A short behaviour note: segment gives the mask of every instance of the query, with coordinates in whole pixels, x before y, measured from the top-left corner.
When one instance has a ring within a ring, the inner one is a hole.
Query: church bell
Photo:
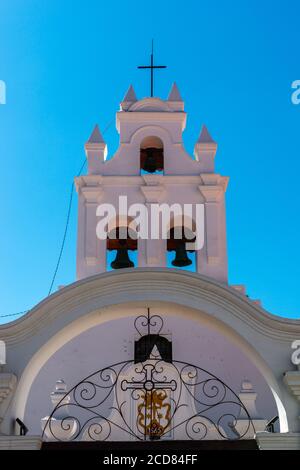
[[[172,265],[176,267],[183,267],[188,266],[192,264],[192,261],[188,258],[187,253],[187,251],[185,247],[185,242],[181,241],[177,245],[175,249],[175,258],[172,262]]]
[[[120,269],[134,267],[134,264],[130,259],[128,255],[128,249],[126,245],[126,240],[119,240],[120,247],[117,250],[117,252],[116,257],[114,261],[112,261],[111,266],[113,269]]]
[[[150,148],[146,150],[146,156],[144,164],[144,170],[150,173],[154,173],[155,172],[157,168],[157,164],[155,154],[154,149]]]
[[[143,170],[149,173],[155,173],[155,171],[161,171],[163,167],[163,151],[164,150],[150,147],[152,148],[142,149],[141,154],[141,166]]]

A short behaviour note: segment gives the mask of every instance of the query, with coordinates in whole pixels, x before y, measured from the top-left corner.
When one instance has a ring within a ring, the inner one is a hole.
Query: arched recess
[[[140,165],[141,175],[143,172],[151,174],[158,173],[163,174],[164,166],[164,148],[163,143],[161,139],[154,135],[149,135],[142,140],[140,146]]]
[[[169,146],[173,144],[172,139],[170,132],[166,129],[162,127],[155,125],[151,125],[147,126],[144,126],[138,129],[131,135],[128,143],[139,148],[140,148],[143,141],[150,136],[154,136],[162,142],[164,149],[168,148]]]
[[[145,302],[128,302],[121,305],[115,305],[101,309],[96,309],[87,315],[82,316],[76,320],[70,323],[54,335],[39,349],[35,353],[25,368],[21,377],[14,400],[14,415],[23,418],[27,400],[32,385],[35,378],[48,359],[66,343],[77,336],[81,333],[97,325],[116,319],[130,316],[134,316],[145,311]],[[163,311],[164,315],[183,316],[184,318],[207,324],[219,331],[242,350],[243,352],[262,374],[271,390],[276,403],[280,420],[280,428],[281,432],[288,432],[288,426],[287,417],[282,401],[280,388],[271,369],[256,349],[232,328],[217,319],[213,318],[206,313],[199,310],[172,303],[171,301],[158,302],[148,301],[147,305],[153,309],[153,313]]]

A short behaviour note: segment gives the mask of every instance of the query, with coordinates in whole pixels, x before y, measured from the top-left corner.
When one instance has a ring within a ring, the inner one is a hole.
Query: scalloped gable
[[[180,175],[185,176],[198,175],[206,170],[206,161],[194,159],[185,149],[182,138],[182,134],[185,128],[186,122],[186,113],[171,106],[175,103],[155,97],[156,98],[145,98],[131,104],[128,109],[117,112],[117,129],[120,135],[120,144],[118,150],[111,158],[107,159],[101,167],[101,175],[117,176],[128,175],[136,176],[140,175],[140,145],[143,139],[150,136],[155,136],[162,140],[164,148],[164,175]]]
[[[129,107],[128,111],[131,112],[174,112],[167,102],[162,100],[158,98],[145,98],[143,99],[138,101],[134,103]]]

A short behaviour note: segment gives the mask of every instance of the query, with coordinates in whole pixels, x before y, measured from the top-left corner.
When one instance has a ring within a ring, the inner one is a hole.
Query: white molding
[[[5,415],[14,393],[17,385],[17,376],[12,373],[4,373],[0,372],[0,427],[1,429],[1,424]]]
[[[90,187],[96,190],[101,189],[106,186],[123,186],[127,187],[134,186],[141,186],[145,184],[153,185],[154,180],[156,185],[159,180],[159,184],[170,185],[182,185],[193,184],[197,185],[202,184],[202,179],[201,175],[169,175],[163,174],[161,175],[130,175],[125,178],[121,175],[112,176],[110,175],[89,175],[77,177],[75,179],[75,183],[77,191],[81,188]],[[221,180],[219,188],[224,190],[223,182]],[[226,183],[227,179],[223,181]]]
[[[150,185],[146,186],[141,186],[140,188],[144,196],[147,203],[159,203],[165,191],[165,190],[164,186],[160,185]]]
[[[262,433],[257,433],[255,437],[260,450],[300,450],[300,433],[276,433],[260,432]]]
[[[163,268],[133,268],[124,270],[108,272],[89,277],[73,283],[61,290],[44,299],[29,312],[18,320],[0,326],[0,338],[10,345],[16,344],[36,334],[37,329],[40,330],[51,324],[58,317],[62,316],[73,308],[82,306],[86,301],[99,298],[110,298],[111,302],[116,296],[116,292],[127,301],[132,294],[132,301],[149,298],[149,294],[154,299],[181,299],[182,304],[186,304],[188,299],[199,302],[204,300],[227,311],[234,321],[238,319],[266,337],[289,343],[300,335],[300,320],[284,318],[270,314],[261,307],[255,304],[245,296],[232,288],[213,279],[196,273],[185,272]]]
[[[289,371],[285,372],[283,379],[284,382],[294,397],[300,401],[300,370],[296,371]]]
[[[158,112],[158,113],[165,112],[173,112],[173,111],[170,106],[168,101],[162,99],[157,97],[148,97],[137,101],[132,104],[130,108],[130,112],[140,112],[138,113],[145,112],[151,112],[149,113]],[[150,110],[146,110],[149,109],[150,107]]]
[[[227,177],[221,177],[217,174],[211,174],[212,179],[203,181],[203,174],[195,175],[174,175],[163,174],[159,175],[128,175],[125,179],[123,175],[87,175],[74,178],[76,190],[79,192],[81,188],[91,188],[94,190],[101,190],[106,186],[122,186],[126,187],[137,186],[141,186],[146,183],[150,185],[159,183],[165,185],[184,185],[191,184],[198,185],[201,192],[201,188],[208,191],[215,190],[225,192],[228,184],[229,178]]]
[[[40,450],[42,445],[42,441],[41,437],[37,436],[0,436],[0,450]]]

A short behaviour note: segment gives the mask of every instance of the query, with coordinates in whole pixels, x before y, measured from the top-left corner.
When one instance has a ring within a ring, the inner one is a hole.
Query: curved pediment
[[[164,101],[158,98],[146,98],[136,102],[129,107],[128,111],[133,112],[173,112],[173,111],[166,101]]]
[[[135,268],[98,274],[75,282],[44,299],[25,315],[16,321],[0,326],[0,336],[7,344],[17,344],[21,339],[30,338],[37,330],[41,331],[54,322],[59,323],[58,328],[64,326],[77,318],[85,315],[90,308],[90,302],[99,309],[112,305],[134,302],[153,301],[170,302],[198,309],[230,325],[233,329],[237,330],[236,320],[238,319],[242,328],[250,329],[260,333],[264,336],[289,342],[293,340],[300,330],[300,321],[276,316],[271,314],[234,289],[213,279],[197,273],[182,272],[175,269],[161,268]]]

